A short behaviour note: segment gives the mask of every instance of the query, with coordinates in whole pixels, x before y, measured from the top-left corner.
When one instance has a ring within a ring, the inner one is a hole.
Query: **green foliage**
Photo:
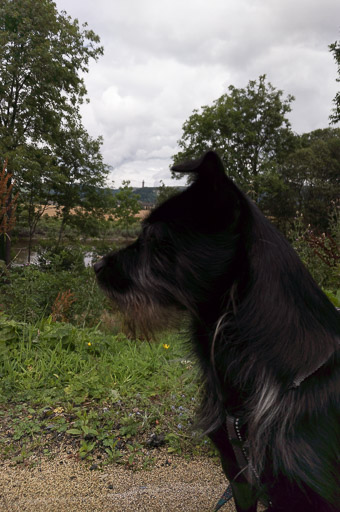
[[[60,131],[55,142],[55,153],[57,177],[50,182],[50,186],[53,191],[53,201],[57,208],[57,214],[61,217],[62,221],[59,236],[59,244],[65,225],[74,222],[72,209],[78,208],[77,219],[84,217],[84,212],[93,212],[99,207],[103,207],[105,203],[105,195],[98,187],[103,186],[105,177],[107,176],[108,168],[103,162],[100,150],[102,143],[102,138],[92,139],[78,121],[67,124],[69,125]]]
[[[280,177],[284,180],[286,191],[284,198],[286,202],[286,210],[292,218],[296,210],[303,214],[305,221],[314,227],[323,230],[328,229],[329,223],[329,216],[338,203],[340,195],[340,129],[333,129],[329,128],[308,133],[296,137],[296,149],[286,159],[280,167]]]
[[[266,78],[263,74],[258,81],[250,81],[245,89],[229,86],[229,93],[223,95],[215,101],[212,106],[203,106],[200,111],[196,109],[183,126],[183,134],[178,143],[182,150],[173,157],[175,163],[186,160],[199,157],[208,149],[214,149],[218,151],[224,163],[229,175],[233,177],[246,192],[257,200],[261,191],[259,178],[276,169],[277,164],[283,161],[286,154],[291,150],[294,139],[287,116],[291,109],[290,105],[294,98],[292,96],[282,99],[283,92],[275,89],[271,84],[266,82]]]
[[[340,82],[340,43],[339,41],[335,41],[334,43],[329,46],[330,50],[332,53],[336,63],[338,76],[336,80],[338,82]],[[338,123],[340,120],[340,92],[337,92],[333,102],[334,102],[334,108],[330,118],[331,123],[334,124]]]
[[[84,253],[81,247],[76,246],[72,248],[61,246],[54,248],[47,248],[40,250],[38,259],[39,263],[39,270],[44,271],[49,271],[50,273],[54,273],[62,271],[70,271],[81,274],[84,269]]]
[[[331,294],[336,295],[340,287],[340,247],[339,243],[340,237],[340,215],[335,215],[330,225],[331,229],[327,236],[324,232],[320,234],[313,231],[310,225],[306,225],[302,213],[296,217],[293,225],[288,234],[288,238],[317,283]]]
[[[325,292],[329,299],[333,304],[336,307],[340,309],[340,287],[335,294],[333,292],[329,290],[325,290]]]
[[[84,268],[83,261],[83,256],[81,252],[76,252],[76,260],[74,252],[64,249],[50,256],[52,260],[45,260],[45,265],[41,268],[35,265],[13,268],[9,275],[4,274],[0,275],[1,298],[2,310],[9,312],[13,318],[22,319],[29,322],[34,322],[43,316],[52,314],[54,304],[59,294],[70,290],[74,299],[73,303],[68,305],[65,316],[68,320],[81,325],[95,325],[100,321],[101,313],[107,306],[107,300],[98,288],[92,268]]]
[[[114,204],[112,209],[115,220],[117,226],[123,230],[127,230],[137,222],[136,216],[140,210],[139,196],[133,193],[133,189],[130,185],[130,181],[123,181],[122,186],[118,193],[113,197]]]
[[[173,157],[175,164],[180,161],[200,157],[208,148],[217,150],[223,161],[227,172],[258,204],[261,210],[273,220],[283,232],[287,235],[297,211],[303,213],[304,219],[316,229],[324,230],[328,228],[328,216],[340,195],[340,130],[328,128],[300,135],[293,135],[287,116],[291,109],[292,95],[284,99],[282,91],[275,89],[271,84],[266,82],[265,76],[260,76],[258,81],[250,81],[246,89],[240,89],[230,86],[228,93],[221,96],[210,106],[204,106],[199,110],[195,110],[183,126],[183,135],[179,142],[180,152]]]
[[[52,0],[43,0],[39,2],[32,0],[3,0],[0,9],[0,88],[1,108],[0,139],[5,153],[16,149],[18,145],[25,144],[29,140],[51,142],[63,121],[70,119],[83,101],[86,91],[83,73],[88,71],[89,60],[98,58],[103,52],[102,47],[98,46],[99,38],[93,31],[87,29],[86,24],[80,28],[77,20],[73,20],[64,12],[58,14],[55,4]]]
[[[76,183],[88,186],[100,186],[106,170],[100,155],[101,138],[91,139],[82,126],[79,109],[86,95],[84,75],[88,70],[90,59],[97,59],[104,51],[99,45],[99,37],[84,24],[81,28],[77,20],[73,20],[64,12],[58,13],[53,0],[3,0],[0,7],[0,155],[9,160],[9,168],[17,182],[21,192],[22,209],[26,209],[29,226],[30,242],[46,205],[58,188],[57,205],[63,208],[63,225],[67,222],[69,211],[75,200],[73,191],[77,189]],[[10,238],[6,242],[5,260],[9,264],[10,252]]]

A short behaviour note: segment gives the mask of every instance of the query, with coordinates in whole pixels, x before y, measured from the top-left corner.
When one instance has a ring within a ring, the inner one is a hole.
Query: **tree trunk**
[[[66,222],[66,219],[68,215],[68,211],[67,213],[64,213],[62,219],[57,243],[56,248],[57,250],[59,247],[61,242],[62,236]]]
[[[5,240],[5,236],[4,234],[0,234],[0,260],[6,261],[5,260],[5,244],[6,246]]]
[[[9,235],[5,236],[5,263],[7,267],[9,267],[11,262],[11,256],[10,258],[11,248],[11,240],[9,236],[7,236]]]

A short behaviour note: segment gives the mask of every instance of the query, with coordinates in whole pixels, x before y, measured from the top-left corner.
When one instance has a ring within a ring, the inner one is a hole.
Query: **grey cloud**
[[[182,125],[194,109],[211,102],[227,90],[229,84],[244,88],[248,81],[265,73],[274,86],[296,97],[291,118],[294,130],[301,132],[327,126],[333,98],[338,87],[335,81],[336,69],[327,46],[339,37],[340,3],[336,0],[298,0],[194,0],[96,0],[56,0],[57,8],[63,8],[73,17],[78,17],[81,22],[87,21],[89,25],[101,38],[106,54],[96,63],[92,63],[86,81],[90,103],[82,109],[85,124],[91,135],[103,134],[105,140],[103,151],[106,162],[114,167],[113,177],[118,184],[121,179],[153,181],[170,178],[169,166],[172,154],[176,153]]]

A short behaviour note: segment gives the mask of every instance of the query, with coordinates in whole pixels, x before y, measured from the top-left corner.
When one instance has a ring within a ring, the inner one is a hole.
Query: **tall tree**
[[[28,137],[35,141],[50,142],[61,123],[69,118],[83,101],[86,94],[86,90],[82,73],[87,72],[90,58],[97,59],[103,52],[102,47],[98,46],[99,38],[93,31],[86,29],[86,23],[81,29],[77,20],[73,20],[64,12],[58,13],[55,4],[52,0],[2,0],[0,10],[0,132],[2,142],[2,150],[10,151],[27,141]]]
[[[173,157],[174,163],[185,160],[200,157],[205,150],[214,149],[218,151],[223,160],[228,173],[255,199],[259,198],[260,188],[260,183],[266,173],[271,173],[291,149],[293,144],[294,138],[287,115],[291,110],[292,95],[283,100],[283,92],[274,88],[270,83],[266,81],[266,76],[262,74],[257,81],[250,81],[246,88],[237,88],[232,85],[228,88],[229,92],[214,101],[213,106],[204,106],[194,112],[184,124],[182,137],[178,142],[181,151]]]
[[[139,195],[134,193],[133,189],[130,185],[130,180],[122,181],[122,186],[113,198],[113,208],[112,208],[114,216],[116,222],[116,226],[126,231],[137,222],[136,216],[141,208],[139,201]]]
[[[89,203],[95,205],[97,193],[96,192],[98,188],[103,186],[109,169],[103,162],[101,152],[102,138],[98,137],[97,139],[91,138],[81,124],[73,121],[59,133],[54,145],[55,161],[55,165],[56,173],[52,174],[52,179],[49,184],[52,191],[53,202],[56,204],[58,214],[61,218],[61,225],[59,235],[58,244],[60,243],[65,226],[72,221],[72,215],[77,212],[73,211],[77,208],[80,214],[91,207]]]
[[[65,126],[79,114],[79,107],[87,94],[83,76],[87,72],[90,59],[96,59],[103,53],[103,49],[99,44],[99,37],[85,25],[80,27],[77,19],[73,20],[64,12],[58,13],[55,3],[51,0],[2,0],[0,6],[0,154],[2,158],[9,158],[12,167],[10,170],[16,178],[22,170],[15,166],[15,154],[20,147],[34,143],[42,146],[52,144],[61,127]],[[7,244],[6,258],[9,259],[9,249]]]
[[[330,117],[330,120],[331,124],[335,124],[339,122],[340,120],[340,91],[338,92],[337,92],[335,97],[333,101],[334,103],[334,108],[332,113]],[[332,53],[337,65],[337,69],[338,77],[335,81],[340,82],[340,42],[336,41],[333,44],[329,45],[330,50]]]
[[[297,148],[287,158],[280,169],[280,173],[288,189],[287,197],[287,210],[294,208],[293,212],[297,210],[302,213],[306,222],[319,229],[327,229],[329,222],[329,217],[333,210],[339,205],[340,189],[340,129],[328,128],[313,131],[296,137],[297,141]]]
[[[7,172],[7,165],[8,163],[6,159],[0,173],[0,235],[5,238],[9,236],[14,224],[15,220],[16,201],[17,201],[18,194],[13,198],[12,191],[14,184],[11,180],[11,174]],[[4,259],[2,254],[0,252],[0,259]],[[0,251],[3,249],[0,245]],[[11,215],[8,213],[11,212]]]
[[[19,147],[15,155],[15,166],[21,170],[17,177],[17,185],[20,190],[20,201],[19,210],[21,218],[25,218],[27,222],[28,226],[29,239],[28,244],[28,262],[30,262],[33,238],[39,221],[46,210],[49,203],[52,199],[51,190],[51,183],[56,175],[56,170],[54,166],[51,151],[48,147],[38,147],[38,144],[32,144]]]

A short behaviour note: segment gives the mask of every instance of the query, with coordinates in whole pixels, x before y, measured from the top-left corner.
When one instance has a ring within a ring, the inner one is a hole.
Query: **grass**
[[[157,342],[149,343],[137,340],[129,340],[123,335],[106,335],[96,328],[80,328],[64,323],[52,322],[51,317],[44,319],[33,325],[14,321],[1,314],[0,319],[0,415],[2,427],[0,435],[0,449],[2,456],[10,457],[19,462],[29,459],[32,454],[49,454],[62,443],[71,446],[77,453],[79,457],[101,465],[113,462],[121,463],[133,468],[153,464],[154,450],[163,445],[168,452],[189,455],[196,453],[212,453],[212,447],[194,430],[193,421],[199,393],[195,367],[184,348],[183,335],[167,333]]]

